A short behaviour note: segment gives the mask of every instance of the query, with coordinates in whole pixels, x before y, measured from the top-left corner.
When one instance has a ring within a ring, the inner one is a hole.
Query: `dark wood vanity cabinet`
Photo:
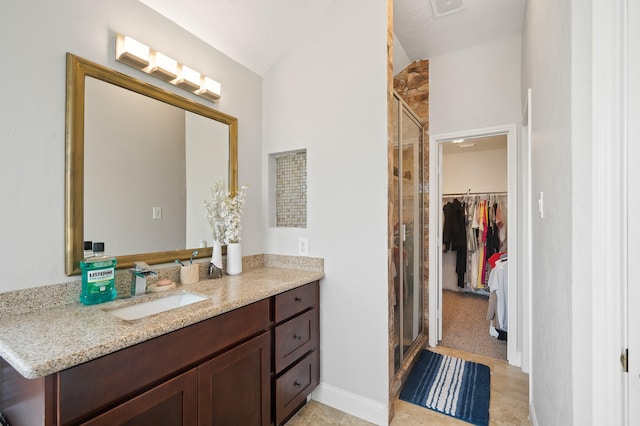
[[[315,282],[275,296],[274,311],[274,400],[275,421],[277,425],[281,425],[297,411],[305,403],[308,396],[319,383],[319,284]]]
[[[196,392],[179,392],[175,389],[172,401],[167,401],[167,405],[184,407],[185,419],[190,420],[192,415],[199,417],[201,410],[199,390],[201,377],[206,377],[211,365],[227,363],[227,370],[222,369],[221,375],[228,374],[230,362],[226,360],[234,356],[247,366],[247,361],[242,357],[243,351],[254,352],[256,342],[260,343],[259,358],[250,358],[254,364],[250,372],[257,377],[242,377],[236,381],[229,380],[228,393],[232,382],[236,387],[237,407],[247,406],[256,403],[252,398],[253,386],[269,380],[269,357],[270,348],[269,333],[271,328],[270,311],[270,301],[266,299],[192,325],[60,372],[54,375],[57,391],[55,425],[81,424],[104,412],[107,418],[116,419],[122,411],[133,412],[138,407],[141,412],[130,414],[135,418],[146,418],[144,411],[148,405],[150,411],[161,411],[159,406],[133,402],[138,395],[150,394],[149,400],[163,393],[162,389],[173,377],[185,371],[195,369],[196,373],[193,383]],[[262,393],[266,399],[260,402],[268,409],[270,402],[268,393]],[[246,424],[268,425],[268,420]],[[190,421],[176,424],[196,425]],[[265,416],[260,412],[260,421]],[[146,424],[135,422],[126,424]],[[224,407],[229,411],[233,407]],[[204,425],[211,423],[199,422]]]
[[[319,383],[319,285],[318,281],[152,339],[40,379],[28,380],[19,375],[2,359],[2,411],[11,425],[155,425],[230,425],[263,426],[282,423],[306,402],[306,398]],[[6,395],[13,395],[13,400],[7,400]]]
[[[196,425],[202,426],[225,425],[248,425],[265,426],[270,424],[270,371],[269,367],[270,333],[266,332],[212,359],[149,390],[82,424],[88,426],[139,425],[167,426]]]

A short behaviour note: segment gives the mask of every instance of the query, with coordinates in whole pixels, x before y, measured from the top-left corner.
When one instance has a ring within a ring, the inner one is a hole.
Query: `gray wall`
[[[577,19],[591,9],[591,2],[579,2],[546,0],[527,3],[523,41],[523,92],[532,89],[531,150],[531,179],[532,201],[536,206],[532,214],[532,340],[531,391],[532,413],[541,425],[591,424],[593,406],[601,403],[593,400],[591,356],[593,350],[590,320],[590,296],[592,283],[589,277],[591,241],[589,229],[594,226],[590,219],[591,157],[590,77],[591,73],[589,18]],[[544,192],[544,219],[538,214],[536,199]]]
[[[308,236],[310,255],[324,257],[326,274],[321,286],[321,385],[313,396],[321,401],[379,424],[387,421],[389,369],[388,290],[388,244],[387,221],[388,214],[387,81],[387,0],[339,0],[306,31],[264,77],[264,121],[263,168],[267,171],[268,154],[303,149],[307,149],[307,228],[269,228],[265,215],[265,253],[297,254],[298,236]],[[264,205],[266,209],[269,180],[265,172],[263,180]]]

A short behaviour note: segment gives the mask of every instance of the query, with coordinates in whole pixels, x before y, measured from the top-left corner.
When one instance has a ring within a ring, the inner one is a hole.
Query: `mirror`
[[[136,260],[156,264],[190,257],[195,247],[200,258],[211,256],[210,231],[204,215],[203,200],[209,197],[209,189],[216,180],[227,180],[232,193],[237,190],[237,119],[193,101],[68,53],[67,58],[66,155],[65,269],[68,276],[80,273],[79,262],[83,257],[83,240],[104,241],[107,253],[118,257],[118,268],[130,268]],[[207,239],[209,248],[198,248],[202,239]]]

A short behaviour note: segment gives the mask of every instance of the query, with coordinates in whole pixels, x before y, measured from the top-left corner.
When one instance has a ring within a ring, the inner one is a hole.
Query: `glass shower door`
[[[392,190],[395,208],[393,213],[394,233],[394,332],[394,363],[396,371],[401,367],[407,352],[423,333],[423,272],[424,264],[422,247],[424,238],[422,214],[423,210],[422,187],[422,126],[407,107],[399,99],[393,106],[398,122],[394,136],[394,184]]]

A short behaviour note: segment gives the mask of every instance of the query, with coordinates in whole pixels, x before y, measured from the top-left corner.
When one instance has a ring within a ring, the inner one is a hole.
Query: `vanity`
[[[258,266],[241,274],[179,287],[178,292],[186,291],[207,297],[203,301],[132,321],[121,320],[108,311],[132,302],[131,298],[88,307],[77,305],[38,310],[21,315],[0,325],[0,352],[2,356],[2,413],[11,425],[70,425],[75,424],[98,425],[130,424],[143,425],[282,425],[303,405],[319,381],[319,282],[322,272]],[[147,298],[164,297],[160,294],[141,296]]]
[[[78,281],[0,294],[0,385],[0,410],[10,425],[262,425],[283,424],[303,405],[319,381],[319,281],[324,276],[322,259],[268,255],[259,255],[242,274],[188,284],[162,294],[148,294],[85,307],[77,302],[81,287]],[[65,185],[65,274],[77,276],[86,241],[106,241],[107,252],[117,258],[117,269],[127,269],[140,260],[154,266],[192,258],[202,266],[199,277],[204,277],[212,251],[210,242],[205,240],[202,200],[207,197],[212,183],[224,179],[233,195],[238,189],[238,119],[220,111],[72,54],[67,53]],[[159,298],[181,299],[180,293],[193,303],[130,319],[116,316],[115,310],[148,303],[156,305]],[[115,276],[119,296],[131,293],[118,282],[118,276],[130,276],[125,270]],[[125,158],[135,167],[121,167],[113,174],[113,164]],[[104,176],[109,176],[109,185],[104,185]],[[170,122],[178,125],[159,127]],[[162,209],[174,214],[162,215]],[[216,174],[202,175],[205,170]]]

